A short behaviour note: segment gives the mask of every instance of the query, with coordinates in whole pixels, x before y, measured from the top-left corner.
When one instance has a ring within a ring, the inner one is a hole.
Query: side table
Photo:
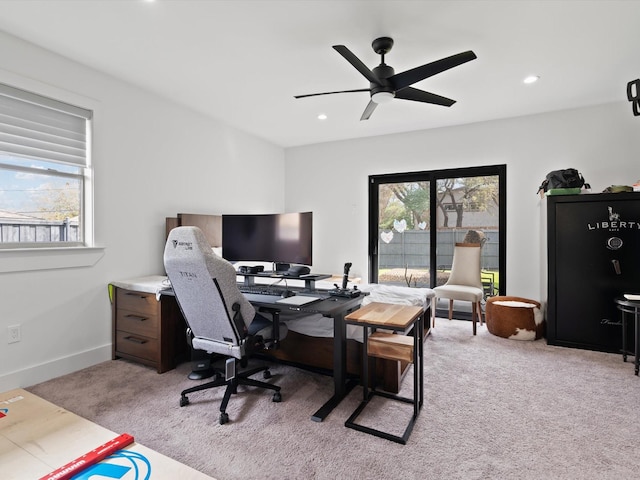
[[[634,300],[630,300],[624,297],[617,297],[615,301],[617,309],[621,311],[622,323],[622,349],[623,361],[627,361],[627,355],[631,353],[636,356],[634,362],[635,368],[635,375],[638,376],[640,368],[640,301]],[[634,348],[633,352],[629,351],[627,347],[627,314],[632,314],[634,318]]]
[[[399,443],[406,444],[423,404],[423,347],[424,311],[421,307],[373,302],[345,316],[345,323],[363,327],[363,355],[361,380],[363,384],[363,400],[345,423],[346,427],[351,428]],[[373,356],[382,356],[387,359],[396,356],[400,360],[406,360],[408,350],[411,351],[414,374],[413,399],[376,390],[375,384],[369,389],[368,363],[370,349]],[[375,395],[407,403],[413,404],[413,414],[402,436],[395,435],[355,423],[356,419]],[[401,335],[381,335],[374,332],[378,328],[392,331]],[[396,341],[403,339],[413,327],[413,344],[402,341]],[[369,327],[373,332],[369,339]]]

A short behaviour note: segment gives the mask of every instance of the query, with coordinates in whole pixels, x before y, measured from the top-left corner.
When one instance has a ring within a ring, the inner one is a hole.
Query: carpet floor
[[[343,427],[346,420],[359,403],[363,391],[357,386],[323,423],[311,422],[310,415],[332,395],[332,378],[288,366],[273,365],[271,382],[282,386],[282,403],[271,402],[272,392],[245,387],[230,399],[228,425],[218,425],[219,407],[223,388],[190,394],[190,406],[179,407],[180,391],[196,384],[187,378],[189,364],[158,376],[154,369],[122,360],[107,362],[27,388],[33,393],[116,432],[132,434],[138,442],[220,480],[249,479],[542,479],[609,479],[634,478],[640,469],[640,378],[634,375],[632,362],[623,363],[621,355],[549,346],[544,341],[515,341],[493,336],[482,326],[474,338],[469,322],[440,319],[425,342],[425,404],[406,446]],[[360,422],[396,433],[402,433],[412,406],[377,398],[367,408]],[[412,396],[410,376],[404,379],[402,395]]]

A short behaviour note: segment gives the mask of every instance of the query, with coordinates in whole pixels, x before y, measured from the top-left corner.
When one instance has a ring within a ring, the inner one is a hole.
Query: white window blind
[[[91,161],[91,133],[92,111],[57,100],[0,83],[0,250],[23,248],[70,247],[91,247],[93,243],[93,179]]]
[[[91,119],[91,111],[5,85],[0,83],[0,151],[9,154],[79,166],[87,166],[87,121]]]

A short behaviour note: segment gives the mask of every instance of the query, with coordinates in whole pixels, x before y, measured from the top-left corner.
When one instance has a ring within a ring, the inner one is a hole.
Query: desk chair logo
[[[589,223],[587,225],[588,231],[605,229],[611,232],[616,232],[622,230],[640,230],[640,222],[634,221],[627,221],[621,220],[621,217],[619,213],[614,211],[612,206],[607,206],[607,216],[608,220],[599,222]]]
[[[99,463],[89,467],[73,477],[73,480],[112,479],[123,480],[150,480],[152,468],[149,460],[143,455],[136,452],[125,450],[120,450]]]
[[[178,246],[186,248],[184,249],[186,250],[193,250],[193,246],[192,242],[184,242],[176,240],[172,240],[172,242],[174,249],[178,247]]]

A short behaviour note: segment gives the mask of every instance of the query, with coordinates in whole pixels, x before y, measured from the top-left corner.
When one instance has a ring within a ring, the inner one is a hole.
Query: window
[[[371,282],[417,287],[433,287],[444,283],[448,277],[452,262],[453,246],[474,232],[482,236],[482,280],[487,297],[506,291],[505,265],[506,251],[506,165],[491,166],[369,176],[369,257],[370,261],[369,278]],[[468,318],[469,312],[464,311],[465,305],[454,305],[454,315],[458,318]],[[436,308],[445,308],[444,303]]]
[[[68,246],[88,246],[92,245],[91,208],[90,122],[92,117],[91,111],[9,86],[0,83],[0,248]]]

